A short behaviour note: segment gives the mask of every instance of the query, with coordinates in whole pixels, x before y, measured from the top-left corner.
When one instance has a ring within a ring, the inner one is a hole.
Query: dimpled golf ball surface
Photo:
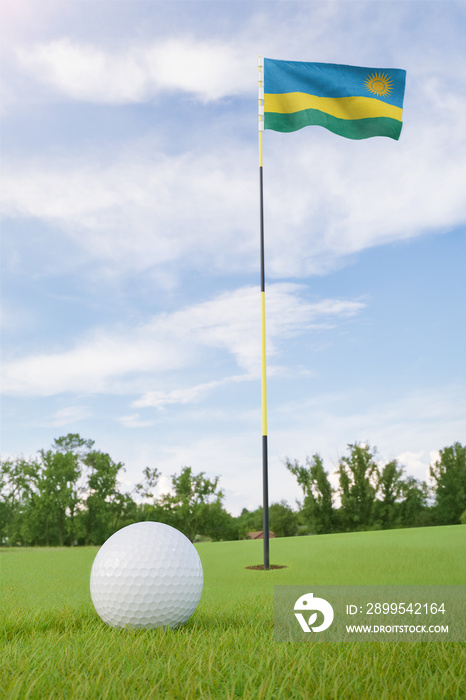
[[[91,598],[98,614],[104,622],[114,627],[152,628],[159,627],[176,627],[189,619],[198,605],[203,587],[203,571],[199,556],[194,546],[181,532],[165,524],[154,522],[141,522],[126,527],[115,533],[104,543],[97,554],[92,567],[90,583]]]

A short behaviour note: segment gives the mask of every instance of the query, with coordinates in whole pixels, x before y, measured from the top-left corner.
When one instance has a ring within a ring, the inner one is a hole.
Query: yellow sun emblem
[[[389,95],[393,90],[393,81],[388,75],[380,73],[374,73],[366,78],[365,83],[366,88],[371,92],[376,95],[382,97]]]

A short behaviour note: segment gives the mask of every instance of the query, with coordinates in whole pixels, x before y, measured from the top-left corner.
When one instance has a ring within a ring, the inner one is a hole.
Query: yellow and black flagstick
[[[261,269],[261,361],[262,371],[261,375],[262,395],[262,454],[263,476],[263,535],[264,557],[264,570],[269,570],[269,515],[268,492],[268,455],[267,432],[267,401],[266,378],[266,338],[265,315],[265,265],[264,242],[264,219],[262,137],[264,128],[264,71],[263,60],[260,56],[258,60],[259,81],[258,85],[259,121],[259,164],[260,186],[260,247]]]

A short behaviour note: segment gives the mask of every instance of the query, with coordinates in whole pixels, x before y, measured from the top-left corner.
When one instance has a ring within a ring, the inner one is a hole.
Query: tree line
[[[84,439],[77,433],[54,439],[51,449],[38,451],[38,457],[31,459],[20,458],[0,460],[0,546],[51,546],[100,545],[117,530],[134,522],[156,520],[176,527],[190,539],[231,540],[246,538],[250,531],[262,531],[262,506],[250,512],[245,507],[237,518],[224,508],[224,494],[219,485],[219,476],[211,479],[202,472],[195,475],[191,467],[183,467],[179,473],[171,476],[171,487],[167,493],[156,496],[155,491],[161,475],[157,469],[146,467],[139,481],[130,492],[122,491],[118,478],[125,466],[113,460],[107,453],[94,449],[94,441]],[[285,536],[466,523],[466,447],[458,442],[441,450],[439,459],[429,467],[430,485],[405,473],[404,467],[394,460],[382,466],[376,459],[377,449],[358,443],[348,445],[347,454],[340,458],[337,470],[338,488],[333,487],[318,453],[302,462],[286,459],[285,468],[294,475],[304,497],[294,509],[284,501],[271,504],[269,511],[270,528],[277,537]]]

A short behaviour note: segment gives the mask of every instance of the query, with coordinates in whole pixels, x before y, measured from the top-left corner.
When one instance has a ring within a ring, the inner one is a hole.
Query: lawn
[[[2,592],[2,660],[0,682],[3,698],[102,698],[129,699],[162,698],[186,700],[193,698],[333,698],[338,699],[463,698],[466,666],[466,646],[459,643],[358,643],[278,644],[273,639],[273,586],[283,584],[463,584],[466,580],[466,527],[462,526],[445,527],[279,539],[271,541],[271,563],[288,567],[267,572],[245,569],[262,561],[262,541],[197,544],[204,570],[204,590],[199,606],[190,621],[177,630],[136,630],[108,628],[96,615],[89,594],[89,574],[97,548],[0,549]]]

